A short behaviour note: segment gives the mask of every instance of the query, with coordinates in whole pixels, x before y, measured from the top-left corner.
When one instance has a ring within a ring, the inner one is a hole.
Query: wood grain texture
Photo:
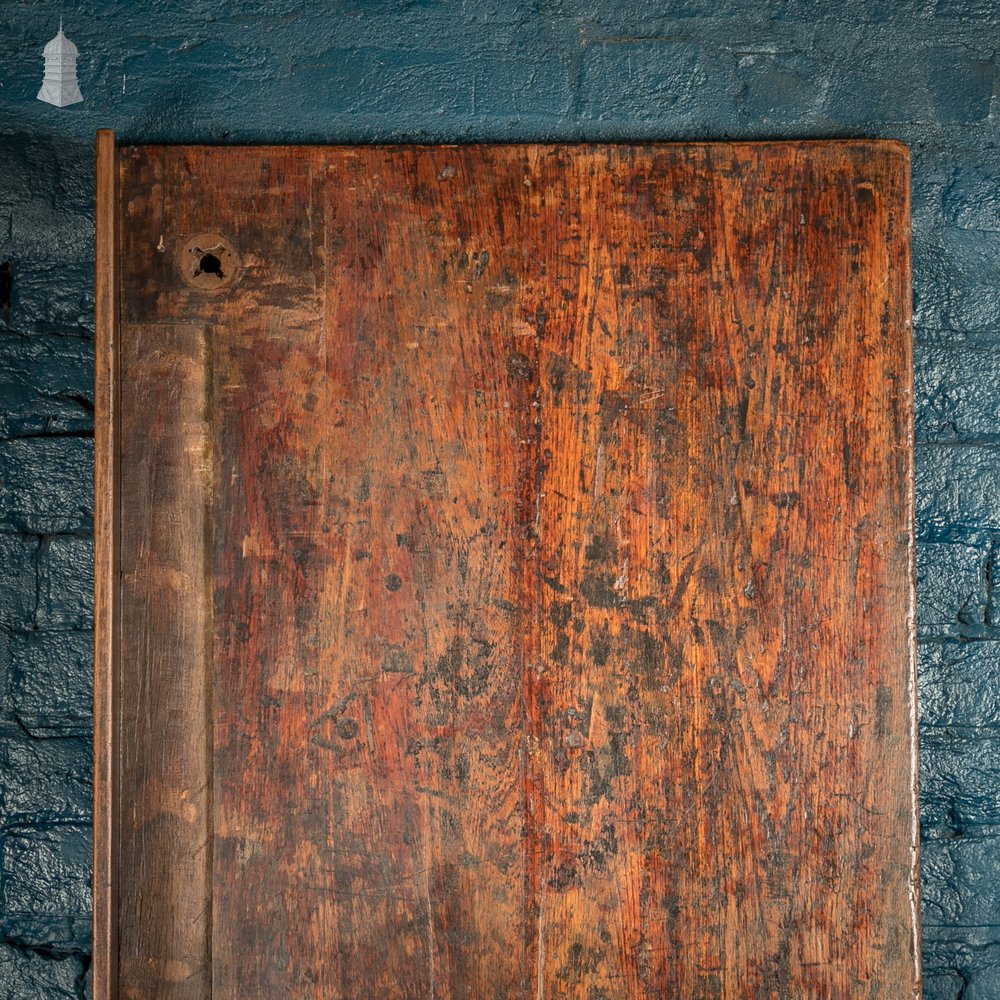
[[[119,798],[117,763],[116,697],[119,689],[118,674],[119,603],[117,593],[119,543],[118,504],[121,493],[119,480],[118,401],[119,277],[118,266],[119,212],[118,155],[113,132],[101,129],[96,136],[95,351],[95,404],[94,539],[95,543],[94,748],[93,871],[93,938],[92,993],[95,1000],[110,1000],[117,996],[117,810]]]
[[[895,998],[919,994],[917,953],[908,209],[908,157],[896,143],[801,143],[711,145],[296,148],[139,147],[123,150],[123,312],[150,399],[136,392],[126,448],[148,468],[209,431],[196,422],[149,434],[158,413],[190,414],[209,401],[212,506],[200,527],[196,486],[177,496],[179,519],[201,543],[212,599],[212,694],[181,694],[180,710],[212,718],[211,975],[184,997],[640,999],[663,998]],[[236,248],[242,272],[225,290],[191,286],[177,268],[175,249],[200,232],[219,233]],[[129,895],[158,891],[170,909],[173,880],[157,889],[142,838],[151,807],[126,783]],[[167,720],[154,717],[143,748],[136,732],[134,766],[163,771]],[[141,359],[183,344],[191,382]],[[125,622],[164,647],[138,592]],[[122,682],[137,709],[162,695],[132,671]],[[124,502],[149,510],[129,460]],[[138,985],[138,995],[178,997],[164,982]]]
[[[183,1000],[196,1000],[210,994],[212,974],[210,933],[212,908],[211,727],[211,580],[208,562],[210,515],[209,366],[204,328],[193,325],[124,325],[122,333],[121,488],[126,501],[121,514],[121,657],[129,680],[120,693],[120,790],[128,809],[119,837],[119,860],[129,882],[120,904],[119,951],[122,1000],[145,1000],[152,996]]]

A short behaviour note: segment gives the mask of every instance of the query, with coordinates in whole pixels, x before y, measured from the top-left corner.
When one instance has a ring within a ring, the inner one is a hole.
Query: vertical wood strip
[[[205,327],[194,325],[124,325],[121,352],[122,414],[122,495],[129,498],[121,513],[122,668],[128,679],[120,695],[121,793],[133,818],[120,833],[120,858],[129,880],[120,904],[121,1000],[207,1000],[211,995],[211,732],[210,718],[211,618],[208,545],[210,527],[209,359]]]
[[[627,210],[648,175],[648,157],[626,148],[595,152],[584,160],[563,152],[550,155],[535,184],[547,193],[546,227],[552,241],[541,259],[559,258],[563,266],[551,269],[540,306],[547,311],[541,368],[538,522],[539,575],[534,597],[539,605],[540,756],[546,811],[540,876],[539,945],[545,956],[538,987],[544,997],[651,997],[656,993],[647,971],[662,938],[644,925],[644,916],[660,910],[647,878],[657,848],[649,834],[655,827],[662,791],[643,786],[646,751],[665,753],[672,736],[674,674],[663,610],[671,592],[662,574],[662,549],[669,544],[650,483],[656,467],[669,460],[660,445],[666,390],[677,379],[674,358],[658,344],[646,300],[634,292],[649,283],[647,226],[653,217]]]
[[[532,381],[516,336],[527,326],[505,310],[516,290],[504,275],[519,265],[514,212],[520,175],[504,175],[484,199],[474,185],[480,160],[456,150],[342,151],[313,159],[314,191],[302,165],[272,153],[268,169],[284,181],[243,224],[243,239],[261,259],[270,283],[246,282],[265,293],[250,329],[229,333],[216,365],[217,509],[218,830],[216,967],[218,998],[276,994],[290,981],[309,995],[329,997],[511,997],[524,979],[519,943],[523,898],[518,571],[519,527],[509,517],[529,472],[521,458],[522,427],[531,419]],[[318,193],[291,247],[281,222]],[[257,186],[229,180],[228,198],[257,197]]]
[[[327,856],[315,863],[317,851],[331,847],[322,832],[334,803],[328,774],[311,771],[310,748],[317,694],[326,676],[326,663],[319,657],[317,606],[326,584],[325,541],[330,530],[320,499],[327,486],[322,441],[325,423],[322,297],[323,214],[316,202],[312,151],[271,150],[262,155],[235,150],[224,173],[214,168],[215,150],[192,150],[165,160],[166,183],[172,187],[210,176],[207,194],[190,209],[195,227],[211,230],[216,223],[231,233],[246,271],[228,294],[194,297],[194,302],[217,316],[212,372],[214,469],[212,569],[214,608],[214,824],[213,981],[216,1000],[258,996],[323,994],[336,965],[335,940],[317,920]],[[174,227],[179,206],[170,205],[167,226]]]
[[[534,179],[546,195],[538,213],[551,235],[547,324],[541,348],[538,665],[535,680],[541,802],[537,896],[540,995],[584,1000],[592,990],[626,998],[776,995],[791,982],[805,997],[891,997],[915,976],[914,899],[911,517],[907,466],[909,406],[905,159],[896,145],[782,145],[603,150]]]
[[[95,515],[94,766],[93,865],[93,942],[92,987],[94,1000],[113,1000],[117,995],[116,830],[117,786],[116,704],[118,649],[118,504],[119,500],[118,463],[117,357],[118,341],[118,273],[117,260],[119,212],[118,159],[113,131],[99,130],[96,141],[95,350],[95,457],[94,490]]]
[[[363,974],[378,996],[513,997],[525,978],[522,952],[516,947],[523,902],[519,631],[526,626],[519,585],[521,526],[511,515],[529,471],[522,447],[533,416],[531,365],[519,334],[532,331],[515,308],[519,259],[516,151],[400,150],[344,152],[331,157],[327,332],[329,389],[328,453],[332,475],[331,512],[347,507],[349,535],[342,551],[344,589],[328,595],[324,644],[335,650],[372,723],[372,744],[364,771],[337,783],[342,856],[329,909],[342,931],[340,996]],[[416,898],[402,912],[365,888],[381,881],[386,870],[404,891],[412,878]],[[384,844],[381,856],[369,852],[373,841]]]
[[[909,899],[911,920],[910,929],[914,982],[922,983],[921,913],[920,898],[920,838],[917,645],[914,406],[913,302],[911,233],[912,229],[912,169],[909,151],[904,147],[894,147],[902,160],[902,167],[894,227],[890,231],[894,237],[886,297],[889,302],[901,302],[900,314],[897,320],[901,325],[902,375],[900,381],[900,391],[903,404],[903,434],[894,445],[904,468],[904,529],[908,540],[907,551],[908,571],[905,592],[905,603],[908,639],[906,680],[909,697],[907,720],[910,751],[910,773],[911,793],[909,808],[911,858]]]

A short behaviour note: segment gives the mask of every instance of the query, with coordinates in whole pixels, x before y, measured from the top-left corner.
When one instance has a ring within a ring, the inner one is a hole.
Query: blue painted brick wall
[[[1000,6],[993,0],[297,0],[106,0],[88,3],[8,0],[0,6],[0,261],[12,260],[13,301],[0,322],[0,1000],[82,997],[86,988],[89,907],[91,535],[93,131],[109,125],[125,140],[257,142],[641,139],[866,136],[900,138],[912,146],[913,180],[924,933],[926,996],[932,1000],[1000,998],[1000,323]],[[61,111],[36,101],[43,45],[54,33],[61,9],[69,36],[79,45],[83,105]]]

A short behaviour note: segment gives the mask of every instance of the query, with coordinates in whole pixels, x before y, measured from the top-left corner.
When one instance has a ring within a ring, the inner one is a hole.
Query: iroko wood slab
[[[896,999],[918,995],[907,150],[888,142],[458,147],[123,147],[102,133],[101,150],[97,924],[95,991],[99,1000],[626,1000],[735,998]]]

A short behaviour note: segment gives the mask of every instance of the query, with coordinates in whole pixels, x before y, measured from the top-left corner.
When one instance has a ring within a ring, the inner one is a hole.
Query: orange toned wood
[[[119,538],[118,515],[119,487],[117,382],[118,318],[118,226],[119,214],[118,155],[112,130],[100,130],[96,138],[95,349],[95,579],[94,716],[93,935],[92,990],[94,1000],[112,1000],[117,994],[117,910],[116,906],[118,774],[117,770],[116,697],[118,690],[118,603],[117,592]]]
[[[546,805],[539,900],[544,997],[584,997],[595,988],[615,997],[908,996],[916,982],[913,825],[910,528],[908,521],[907,170],[899,149],[827,146],[814,156],[797,147],[740,147],[657,151],[622,168],[614,153],[595,167],[567,153],[541,185],[564,209],[563,253],[581,262],[570,296],[551,285],[541,365],[540,577],[541,779]]]
[[[296,290],[293,308],[260,306],[253,330],[219,344],[215,359],[216,454],[217,721],[216,961],[223,995],[261,995],[289,981],[320,996],[488,996],[522,982],[524,957],[519,944],[524,876],[521,792],[518,527],[510,514],[527,471],[519,453],[530,415],[530,389],[506,361],[517,318],[498,314],[496,295],[510,295],[476,269],[488,254],[496,270],[516,266],[520,250],[503,236],[515,220],[518,178],[502,177],[456,199],[437,180],[452,154],[361,153],[334,158],[313,195],[307,160],[279,160],[288,212],[310,199],[326,227],[302,234],[322,268],[315,287]],[[275,220],[260,215],[240,236],[245,245],[267,249]],[[396,247],[409,247],[410,262],[388,263]],[[274,952],[288,956],[289,971],[276,970]],[[464,232],[476,232],[476,247],[466,246]]]
[[[122,310],[133,381],[123,380],[123,505],[136,526],[123,534],[137,580],[182,563],[206,585],[173,603],[135,587],[123,606],[123,636],[142,636],[156,673],[123,659],[122,912],[131,927],[122,996],[643,1000],[655,998],[894,998],[919,993],[917,946],[907,152],[895,143],[803,143],[710,145],[291,148],[136,147],[122,150]],[[182,989],[161,967],[140,969],[152,927],[173,925],[201,891],[212,920],[180,950],[205,963]],[[211,794],[192,777],[193,824],[169,840],[158,875],[149,831],[191,775],[209,773]],[[190,241],[212,233],[230,270],[218,288],[191,273]],[[186,529],[184,538],[139,542],[155,511]],[[167,912],[151,923],[142,914],[156,896]],[[211,718],[211,755],[196,723]]]

